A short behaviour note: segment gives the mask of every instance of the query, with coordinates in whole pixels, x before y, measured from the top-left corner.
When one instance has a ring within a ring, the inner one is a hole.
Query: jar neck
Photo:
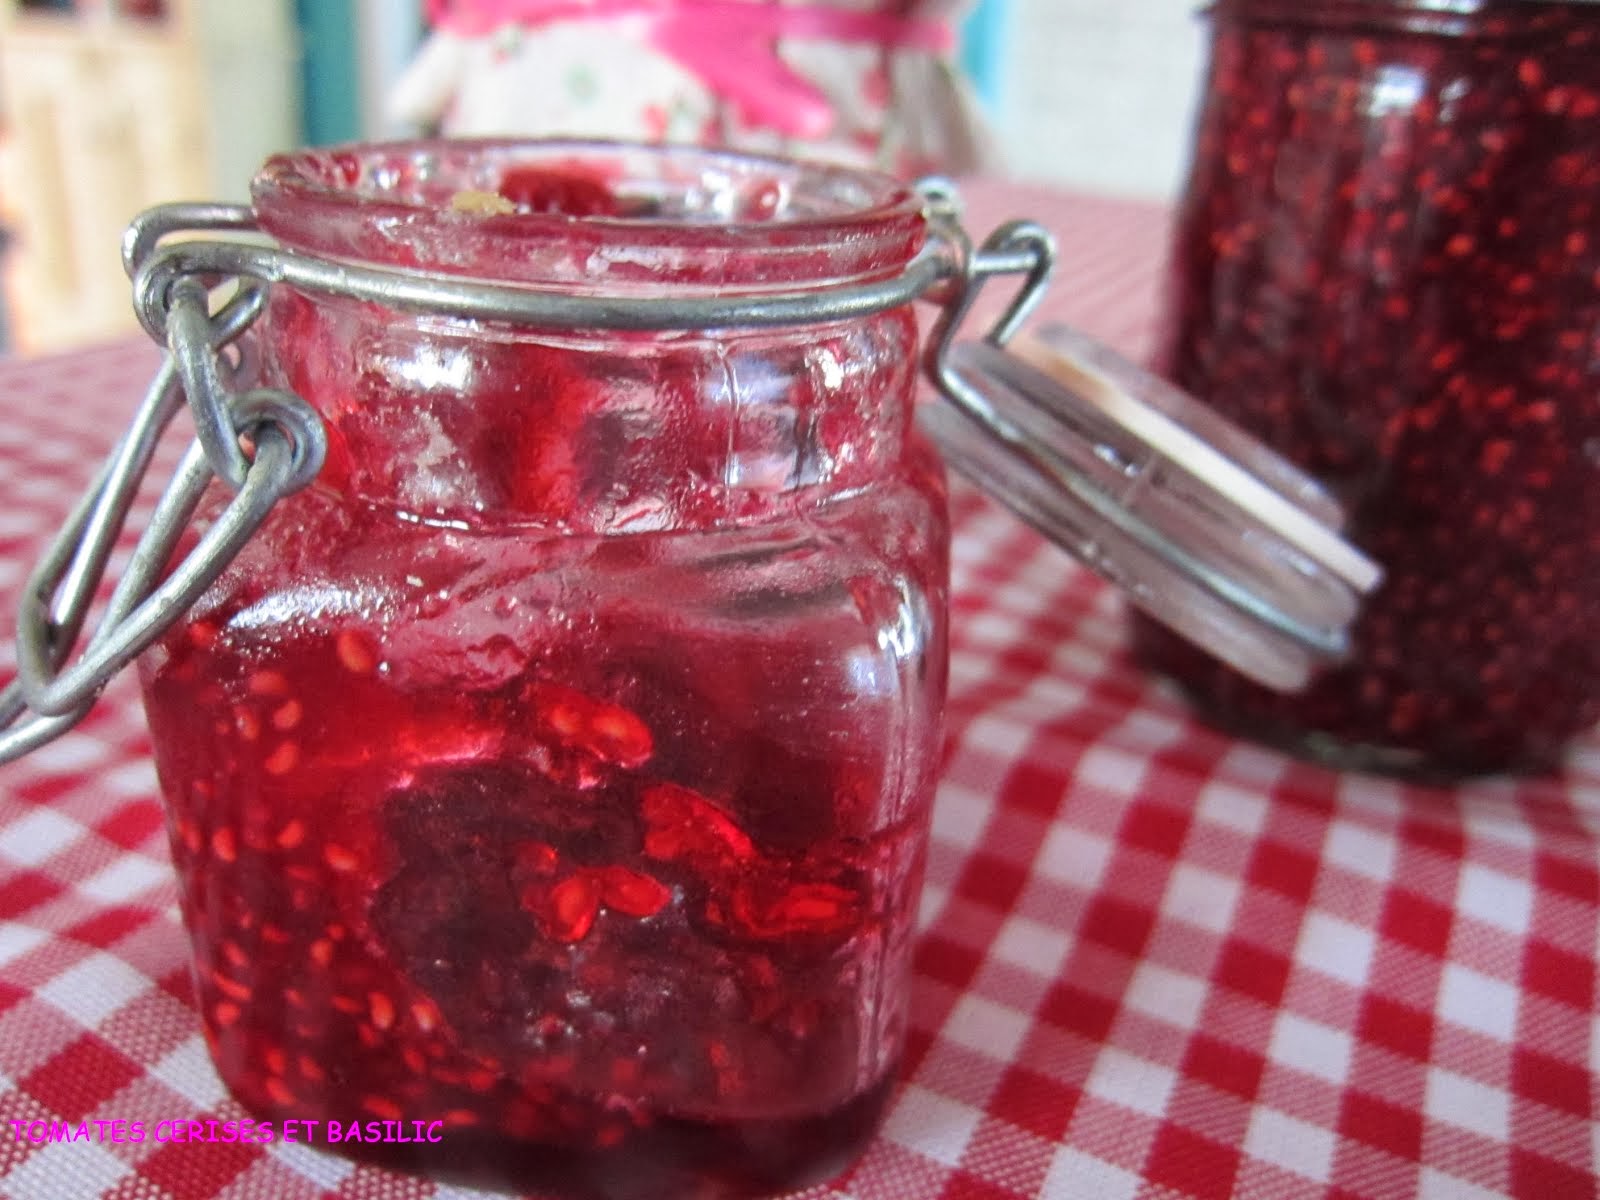
[[[305,396],[323,415],[331,444],[319,486],[404,519],[459,528],[532,527],[573,535],[708,530],[790,515],[879,485],[904,467],[916,381],[918,324],[909,305],[868,318],[824,326],[710,335],[574,335],[486,329],[466,322],[418,319],[388,310],[276,289],[263,324],[271,382]]]
[[[331,438],[322,485],[415,520],[470,527],[526,523],[578,534],[706,528],[767,518],[872,486],[900,467],[915,387],[917,328],[909,305],[871,316],[802,327],[631,334],[513,327],[304,293],[280,286],[271,296],[265,325],[271,381],[305,396],[324,416]],[[272,159],[253,185],[258,218],[286,249],[329,259],[624,300],[635,297],[815,294],[901,273],[924,243],[925,225],[919,200],[897,181],[869,173],[681,148],[541,143],[448,141],[350,147]]]

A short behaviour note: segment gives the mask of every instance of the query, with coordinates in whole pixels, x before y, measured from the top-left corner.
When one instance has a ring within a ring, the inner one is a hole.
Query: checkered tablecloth
[[[1125,657],[1118,599],[988,500],[958,490],[948,762],[937,803],[904,1081],[880,1135],[852,1174],[810,1200],[1114,1200],[1119,1197],[1582,1197],[1596,1194],[1600,739],[1578,745],[1565,778],[1433,790],[1322,770],[1205,730]],[[195,1014],[145,732],[132,687],[120,680],[78,733],[0,772],[0,1196],[16,1200],[403,1200],[475,1194],[291,1145],[20,1144],[12,1121],[240,1117],[209,1064]],[[8,613],[34,555],[122,423],[156,362],[151,348],[131,343],[32,363],[0,363],[0,588]],[[1154,208],[992,186],[974,194],[975,226],[1007,211],[1038,216],[1061,235],[1064,266],[1049,309],[1137,355],[1147,351],[1165,215]]]

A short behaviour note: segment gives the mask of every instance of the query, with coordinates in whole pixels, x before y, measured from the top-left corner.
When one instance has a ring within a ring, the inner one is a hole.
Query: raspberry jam
[[[1386,568],[1387,580],[1356,628],[1356,655],[1297,698],[1256,688],[1153,625],[1140,624],[1140,649],[1231,726],[1330,753],[1337,761],[1431,774],[1553,766],[1567,741],[1600,720],[1600,185],[1600,6],[1581,2],[1429,4],[1375,1],[1314,5],[1225,0],[1216,7],[1212,72],[1176,246],[1166,373],[1329,484],[1351,514],[1351,537]]]
[[[264,316],[262,381],[299,392],[325,417],[330,457],[316,484],[279,505],[224,576],[140,665],[207,1038],[222,1079],[247,1107],[276,1119],[442,1121],[442,1142],[349,1148],[417,1165],[585,1196],[753,1196],[833,1176],[868,1139],[884,1106],[905,1032],[909,950],[922,870],[944,695],[947,540],[942,467],[910,427],[918,330],[906,307],[826,325],[686,334],[543,331],[415,314],[278,287]],[[254,189],[263,226],[288,247],[356,260],[623,295],[832,286],[901,270],[923,238],[919,203],[888,179],[688,151],[427,143],[274,159]]]

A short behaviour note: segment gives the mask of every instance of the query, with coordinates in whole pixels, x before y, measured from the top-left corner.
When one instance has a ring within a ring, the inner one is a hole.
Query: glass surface
[[[696,334],[593,334],[490,327],[275,289],[264,321],[265,381],[303,394],[324,415],[332,450],[319,482],[279,507],[223,579],[140,664],[208,1043],[226,1084],[254,1112],[285,1119],[443,1122],[439,1144],[343,1145],[348,1151],[587,1196],[744,1195],[781,1191],[831,1176],[866,1142],[884,1105],[905,1034],[908,965],[938,753],[945,675],[947,531],[942,468],[910,426],[918,331],[908,308],[831,326]],[[634,289],[688,287],[707,262],[758,287],[759,259],[804,245],[766,285],[826,288],[846,276],[901,267],[920,242],[913,202],[872,178],[686,153],[621,162],[611,150],[491,151],[488,174],[470,151],[425,144],[407,154],[461,168],[426,194],[380,183],[394,152],[345,152],[353,171],[308,197],[280,183],[329,161],[324,155],[268,167],[256,194],[276,236],[294,246],[345,244],[388,262],[447,257],[458,239],[475,268],[561,282],[571,247],[542,260],[552,222],[580,228],[593,263],[615,263]],[[785,198],[749,221],[687,218],[764,189]],[[649,210],[579,225],[564,209],[628,208],[643,189]]]
[[[1355,658],[1295,699],[1256,688],[1147,622],[1138,627],[1143,656],[1181,679],[1206,710],[1237,729],[1297,744],[1349,763],[1433,774],[1554,765],[1565,743],[1600,719],[1600,236],[1600,6],[1551,3],[1285,5],[1241,0],[1216,6],[1212,70],[1176,246],[1165,373],[1326,482],[1350,515],[1349,535],[1384,566],[1388,578],[1359,621]]]

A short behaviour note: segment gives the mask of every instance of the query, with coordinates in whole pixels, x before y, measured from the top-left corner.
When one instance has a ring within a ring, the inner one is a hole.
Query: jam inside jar
[[[944,682],[948,534],[942,466],[911,424],[918,330],[909,305],[831,323],[682,333],[546,330],[414,312],[275,285],[260,328],[262,380],[313,403],[329,432],[329,459],[315,485],[281,503],[220,580],[139,663],[207,1039],[224,1082],[249,1109],[278,1120],[425,1122],[440,1140],[343,1148],[585,1196],[769,1194],[834,1175],[868,1139],[885,1100],[905,1034],[909,955],[937,763]],[[275,158],[254,182],[260,224],[287,249],[344,261],[625,297],[817,290],[896,275],[922,246],[925,220],[915,195],[876,175],[676,149],[416,142]]]
[[[1349,534],[1388,574],[1355,630],[1355,654],[1299,696],[1279,696],[1251,684],[1145,620],[1137,628],[1142,656],[1178,678],[1207,711],[1231,727],[1295,744],[1341,763],[1427,775],[1554,767],[1567,743],[1600,720],[1600,118],[1600,4],[1475,1],[1447,6],[1404,0],[1348,0],[1326,5],[1224,0],[1213,8],[1213,59],[1188,192],[1180,213],[1163,372],[1328,485],[1350,515]]]

